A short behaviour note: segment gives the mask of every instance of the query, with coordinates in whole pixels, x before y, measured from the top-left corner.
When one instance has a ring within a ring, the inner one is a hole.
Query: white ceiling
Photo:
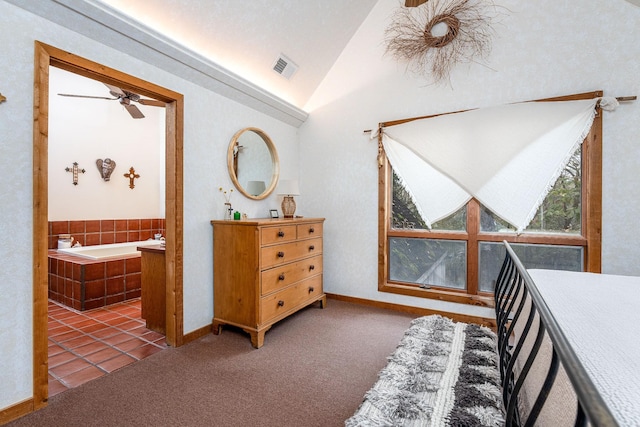
[[[191,50],[299,108],[303,108],[351,38],[378,0],[156,0],[96,0],[101,3],[176,41]],[[289,81],[272,70],[274,63],[280,54],[284,54],[299,67]]]

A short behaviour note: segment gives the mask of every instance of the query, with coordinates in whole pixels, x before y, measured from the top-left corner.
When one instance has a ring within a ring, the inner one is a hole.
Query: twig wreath
[[[418,7],[399,7],[392,17],[392,22],[385,32],[386,52],[391,54],[398,60],[408,61],[408,70],[422,75],[431,74],[437,82],[448,78],[451,70],[457,63],[476,61],[474,58],[484,58],[490,53],[492,28],[491,23],[493,15],[490,8],[494,5],[491,0],[430,0]]]

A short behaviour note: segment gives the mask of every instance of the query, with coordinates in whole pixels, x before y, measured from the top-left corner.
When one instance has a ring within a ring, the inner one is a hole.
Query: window
[[[602,120],[599,112],[594,120],[590,133],[572,157],[526,229],[520,234],[516,234],[515,229],[473,198],[455,213],[433,224],[430,231],[382,151],[380,162],[379,271],[379,290],[456,302],[491,306],[493,287],[504,257],[503,239],[510,242],[527,268],[544,268],[600,272],[601,190],[601,136]],[[552,100],[585,99],[603,95],[597,92]]]

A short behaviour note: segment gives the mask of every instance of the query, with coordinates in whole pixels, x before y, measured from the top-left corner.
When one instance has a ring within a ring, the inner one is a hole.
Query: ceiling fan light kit
[[[166,103],[152,99],[147,99],[141,98],[137,93],[130,92],[115,86],[104,83],[109,90],[109,93],[113,98],[98,96],[67,94],[58,93],[61,96],[93,99],[114,100],[118,100],[121,105],[125,108],[132,118],[139,119],[146,117],[144,115],[137,106],[131,103],[132,101],[146,106],[164,107]]]
[[[153,99],[145,99],[137,94],[106,83],[102,83],[109,89],[109,94],[114,98],[100,96],[69,94],[58,93],[59,96],[108,100],[112,101],[117,100],[125,108],[132,118],[136,119],[140,119],[145,117],[138,107],[131,102],[135,102],[146,106],[165,107],[166,103]],[[101,177],[105,182],[110,181],[110,177],[116,166],[116,162],[110,158],[96,159],[96,165],[100,173]],[[141,177],[136,173],[134,167],[130,167],[129,172],[123,175],[129,180],[129,188],[134,190],[135,184],[135,180]],[[85,173],[85,169],[78,169],[78,162],[74,162],[72,168],[68,167],[64,169],[69,172],[73,172],[73,184],[78,185],[78,173]]]

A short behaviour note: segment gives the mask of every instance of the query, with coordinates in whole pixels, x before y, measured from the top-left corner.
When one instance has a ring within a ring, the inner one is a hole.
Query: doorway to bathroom
[[[33,289],[34,295],[33,323],[34,369],[34,409],[44,406],[48,398],[48,316],[49,312],[48,289],[48,250],[50,246],[48,209],[49,197],[48,157],[49,129],[49,89],[50,67],[58,68],[130,92],[163,103],[165,112],[164,125],[165,142],[164,147],[164,233],[166,240],[165,256],[166,344],[179,347],[183,342],[182,281],[182,195],[183,95],[42,43],[36,41],[35,48],[34,103],[34,140],[33,151],[34,243]],[[74,181],[80,177],[81,172],[79,167],[70,166]]]
[[[144,271],[146,295],[142,295],[143,280],[142,265],[149,255],[134,251],[137,247],[154,248],[159,270],[164,271],[164,255],[162,246],[165,226],[165,104],[53,66],[49,70],[48,173],[49,269],[48,274],[48,393],[49,397],[112,372],[167,348],[164,332],[165,304],[164,273]],[[129,167],[134,169],[138,178],[128,176]]]

